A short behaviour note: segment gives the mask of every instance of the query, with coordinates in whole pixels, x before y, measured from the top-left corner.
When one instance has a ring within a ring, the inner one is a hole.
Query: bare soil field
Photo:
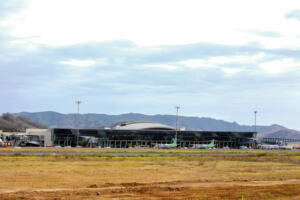
[[[223,155],[180,155],[176,154],[156,155],[115,155],[101,154],[93,155],[81,154],[37,155],[23,154],[20,150],[14,154],[0,155],[0,199],[8,200],[17,199],[57,199],[174,199],[300,199],[300,155],[286,152],[283,156],[282,152],[255,152],[244,155],[234,155],[225,151]]]

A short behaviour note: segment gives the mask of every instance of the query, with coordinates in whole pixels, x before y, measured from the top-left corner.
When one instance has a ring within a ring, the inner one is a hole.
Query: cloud
[[[84,102],[82,106],[83,112],[114,113],[128,112],[157,113],[174,113],[173,105],[181,105],[183,114],[220,117],[227,120],[236,119],[249,123],[253,109],[258,109],[261,116],[261,123],[279,123],[279,118],[285,115],[296,120],[300,112],[299,104],[300,54],[298,22],[289,19],[299,20],[299,10],[293,10],[297,4],[282,2],[276,2],[271,8],[267,2],[257,1],[240,2],[228,0],[216,9],[216,1],[202,2],[194,0],[187,4],[183,1],[142,1],[122,2],[110,1],[105,3],[95,0],[77,1],[3,0],[0,4],[0,88],[1,112],[17,112],[23,110],[33,111],[52,110],[63,112],[73,112],[75,108],[74,101],[81,98]],[[269,9],[266,17],[265,8]]]
[[[242,69],[234,68],[229,68],[225,67],[221,69],[227,74],[225,75],[231,76],[236,74],[242,71]]]
[[[293,19],[300,20],[300,10],[294,10],[292,11],[285,15],[287,16],[284,16],[288,19]]]
[[[82,60],[70,59],[72,60],[60,61],[59,64],[68,65],[82,67],[88,67],[96,64],[96,61],[92,60]]]
[[[268,73],[276,75],[283,73],[286,73],[296,68],[300,68],[300,62],[296,62],[292,59],[285,58],[285,59],[280,60],[276,60],[269,62],[264,62],[260,64],[260,67]]]
[[[51,47],[39,44],[33,52],[14,45],[8,45],[9,48],[0,47],[0,56],[7,59],[0,59],[0,97],[5,108],[9,111],[28,110],[32,111],[49,110],[53,109],[65,112],[72,112],[74,99],[79,98],[85,101],[86,112],[101,112],[105,113],[133,111],[147,113],[151,112],[164,113],[167,106],[179,103],[187,107],[200,107],[209,115],[209,110],[201,105],[214,106],[220,110],[223,104],[231,105],[231,101],[235,102],[234,107],[253,106],[270,101],[281,91],[291,91],[286,95],[289,99],[295,96],[299,88],[291,86],[300,78],[300,73],[297,64],[299,60],[299,49],[266,49],[257,44],[233,45],[224,45],[208,43],[199,43],[183,45],[163,45],[147,47],[137,45],[130,41],[122,40],[108,42],[86,43],[60,47]],[[264,100],[256,100],[257,96]],[[274,102],[274,106],[281,105]],[[5,35],[2,36],[5,42]],[[62,67],[63,63],[67,67]],[[138,105],[148,105],[143,107]]]
[[[277,32],[264,30],[249,30],[247,31],[241,31],[243,32],[253,34],[259,36],[265,37],[278,38],[283,37],[283,35]]]
[[[129,41],[113,41],[101,43],[88,43],[64,47],[52,47],[40,46],[34,51],[27,51],[17,48],[13,48],[3,51],[3,58],[7,57],[10,59],[0,61],[2,65],[1,69],[2,79],[5,82],[12,82],[7,79],[7,74],[14,74],[15,80],[11,85],[19,85],[23,88],[24,86],[37,88],[41,85],[38,81],[44,82],[47,85],[49,79],[53,85],[50,88],[57,87],[60,91],[65,87],[78,87],[83,83],[87,89],[89,87],[93,90],[107,84],[111,87],[106,92],[111,93],[115,88],[117,93],[120,85],[133,85],[137,84],[145,87],[156,86],[152,89],[155,93],[155,87],[165,85],[171,87],[178,88],[177,84],[177,80],[184,80],[188,82],[190,86],[184,86],[193,89],[196,85],[205,83],[208,91],[214,85],[226,80],[228,75],[234,76],[246,76],[242,79],[248,80],[250,85],[252,80],[260,73],[260,68],[270,73],[272,64],[279,65],[283,63],[277,63],[278,58],[296,60],[299,54],[297,50],[293,50],[279,49],[275,50],[265,49],[255,45],[234,46],[203,43],[173,46],[141,47]],[[61,68],[61,64],[83,67],[83,70],[78,71],[74,68]],[[237,77],[236,81],[241,81]],[[175,89],[168,92],[177,91]],[[101,82],[98,81],[101,76]]]
[[[8,1],[1,1],[0,4],[0,18],[4,18],[16,12],[17,11],[18,11],[24,8],[26,5],[25,1],[19,0],[12,0]]]
[[[214,65],[206,60],[202,59],[186,59],[188,60],[181,61],[178,63],[184,66],[185,67],[196,69],[205,68],[213,68],[214,66]]]
[[[142,65],[139,67],[150,69],[154,70],[153,69],[169,70],[176,70],[179,68],[173,65],[161,64],[151,64],[153,65],[149,64],[151,65]]]

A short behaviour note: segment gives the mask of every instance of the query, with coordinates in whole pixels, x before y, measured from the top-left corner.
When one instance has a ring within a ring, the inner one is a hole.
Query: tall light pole
[[[77,145],[78,147],[79,139],[79,107],[82,102],[83,101],[78,100],[74,102],[77,104],[77,117],[75,118],[77,118],[76,122],[77,134]]]
[[[181,108],[179,106],[175,106],[176,112],[176,137],[177,137],[178,123],[178,110]]]
[[[257,111],[254,111],[254,132],[256,132],[256,117]]]

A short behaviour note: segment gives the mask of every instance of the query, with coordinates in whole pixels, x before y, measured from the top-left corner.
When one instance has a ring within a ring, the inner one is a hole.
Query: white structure
[[[288,145],[293,147],[293,149],[300,149],[300,142],[291,142],[293,143],[289,143]]]
[[[28,128],[30,129],[26,129],[26,133],[24,134],[29,135],[36,135],[43,136],[44,138],[44,144],[45,148],[47,146],[52,146],[51,133],[48,129],[36,129]]]
[[[125,123],[121,123],[113,127],[112,129],[121,130],[174,130],[176,129],[170,126],[164,125],[159,123],[149,122],[127,122]]]

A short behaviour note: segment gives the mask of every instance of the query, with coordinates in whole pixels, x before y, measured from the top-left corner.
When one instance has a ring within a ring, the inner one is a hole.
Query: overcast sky
[[[210,117],[238,123],[252,125],[254,120],[253,110],[258,110],[257,123],[263,125],[278,124],[300,130],[300,1],[282,0],[283,1],[253,0],[246,1],[216,0],[204,1],[196,0],[41,0],[2,0],[0,4],[0,113],[25,111],[34,112],[49,110],[64,113],[76,113],[75,100],[82,100],[81,113],[94,113],[117,114],[132,112],[147,114],[176,114],[175,106],[180,105],[179,115],[189,116]]]

